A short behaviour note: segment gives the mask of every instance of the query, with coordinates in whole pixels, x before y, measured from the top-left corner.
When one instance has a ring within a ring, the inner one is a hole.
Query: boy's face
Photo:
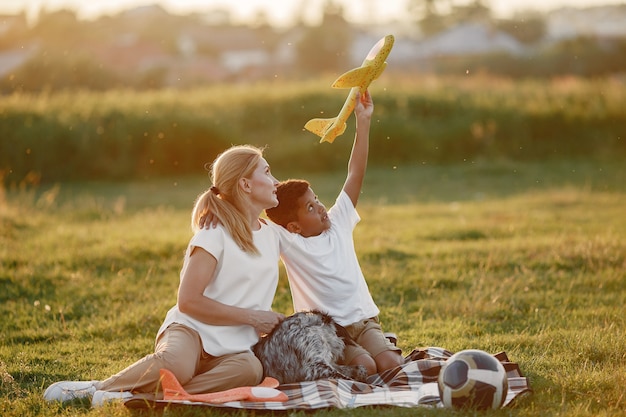
[[[316,236],[329,229],[331,224],[325,207],[318,199],[310,187],[305,194],[298,199],[297,220],[291,222],[287,225],[287,229],[293,233],[297,233],[305,237]]]

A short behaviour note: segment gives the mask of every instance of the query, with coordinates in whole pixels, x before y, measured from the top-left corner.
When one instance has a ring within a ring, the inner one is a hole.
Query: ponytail
[[[239,179],[251,176],[262,156],[262,150],[248,145],[232,147],[218,156],[211,166],[211,177],[213,186],[199,195],[195,202],[191,217],[191,227],[194,233],[200,230],[200,218],[208,213],[212,213],[225,228],[234,240],[243,251],[253,254],[260,254],[254,243],[252,231],[248,219],[244,214],[245,196],[239,185]]]

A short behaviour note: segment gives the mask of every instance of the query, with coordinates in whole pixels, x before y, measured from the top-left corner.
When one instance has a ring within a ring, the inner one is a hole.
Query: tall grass
[[[505,350],[530,380],[534,393],[520,400],[515,408],[482,413],[497,416],[623,416],[626,378],[626,257],[626,216],[626,169],[623,164],[557,160],[547,163],[499,163],[471,162],[446,167],[421,164],[374,167],[369,171],[359,209],[362,219],[355,232],[358,256],[381,314],[384,329],[398,333],[400,347],[407,353],[416,346],[441,346],[454,351],[474,347],[492,352]],[[190,237],[189,216],[194,197],[207,185],[204,177],[114,183],[100,182],[60,183],[53,187],[25,184],[6,190],[0,206],[0,416],[132,415],[120,405],[91,411],[84,401],[64,405],[44,403],[41,393],[50,382],[66,379],[103,379],[152,351],[154,336],[168,308],[175,303],[178,274],[185,246]],[[393,408],[371,408],[352,411],[320,411],[321,415],[405,416],[418,414],[438,416],[460,415],[447,410],[408,410]],[[324,202],[331,204],[345,174],[331,172],[306,175]],[[280,312],[291,313],[291,299],[283,271],[273,307]],[[221,411],[171,409],[164,415],[232,415]],[[282,170],[278,177],[301,176],[299,172]]]
[[[233,143],[249,143],[272,148],[275,167],[290,167],[295,159],[304,170],[318,171],[343,167],[346,161],[336,156],[337,151],[349,148],[354,131],[351,119],[346,133],[331,146],[319,143],[316,136],[303,130],[303,124],[312,117],[335,117],[345,99],[346,91],[330,89],[331,79],[313,82],[279,82],[249,85],[228,85],[185,91],[164,90],[144,92],[117,91],[0,96],[0,171],[4,172],[5,184],[17,183],[33,172],[45,182],[87,179],[138,179],[194,173],[221,150]],[[502,159],[535,161],[560,158],[589,157],[600,160],[625,158],[626,150],[626,88],[618,79],[588,80],[567,78],[545,82],[500,80],[478,76],[463,78],[434,78],[387,73],[371,87],[376,106],[376,116],[372,128],[372,165],[403,164],[418,162],[433,164]]]

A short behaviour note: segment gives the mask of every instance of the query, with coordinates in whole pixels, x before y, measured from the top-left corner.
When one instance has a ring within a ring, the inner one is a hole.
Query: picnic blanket
[[[439,371],[445,362],[454,353],[442,348],[429,347],[416,349],[406,356],[406,361],[403,365],[369,377],[366,383],[341,379],[328,379],[279,385],[277,389],[285,393],[288,399],[284,401],[233,401],[216,404],[182,400],[159,400],[147,405],[143,400],[128,400],[125,404],[130,408],[141,407],[140,401],[146,406],[161,407],[172,405],[186,405],[259,410],[291,410],[295,409],[310,410],[326,408],[353,408],[365,406],[434,407],[443,407],[439,397],[437,382]],[[511,405],[518,397],[531,391],[527,378],[523,376],[517,364],[509,361],[505,351],[492,355],[501,362],[507,372],[508,388],[504,407]]]

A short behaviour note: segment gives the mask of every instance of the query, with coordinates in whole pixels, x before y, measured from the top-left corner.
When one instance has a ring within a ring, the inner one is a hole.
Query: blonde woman
[[[211,187],[197,198],[190,221],[194,234],[186,250],[180,277],[177,304],[169,310],[156,336],[155,351],[117,374],[102,381],[63,381],[52,384],[44,393],[44,398],[50,401],[61,401],[91,397],[94,406],[110,401],[138,396],[146,398],[160,398],[159,370],[164,367],[172,372],[190,394],[221,391],[235,387],[256,385],[262,381],[263,368],[250,349],[258,340],[259,334],[270,332],[284,317],[270,310],[278,280],[279,241],[277,235],[259,217],[263,210],[277,205],[276,189],[278,182],[273,176],[261,150],[251,146],[234,146],[218,156],[211,166]],[[207,212],[215,213],[221,224],[216,228],[204,229],[200,228],[200,218]]]

